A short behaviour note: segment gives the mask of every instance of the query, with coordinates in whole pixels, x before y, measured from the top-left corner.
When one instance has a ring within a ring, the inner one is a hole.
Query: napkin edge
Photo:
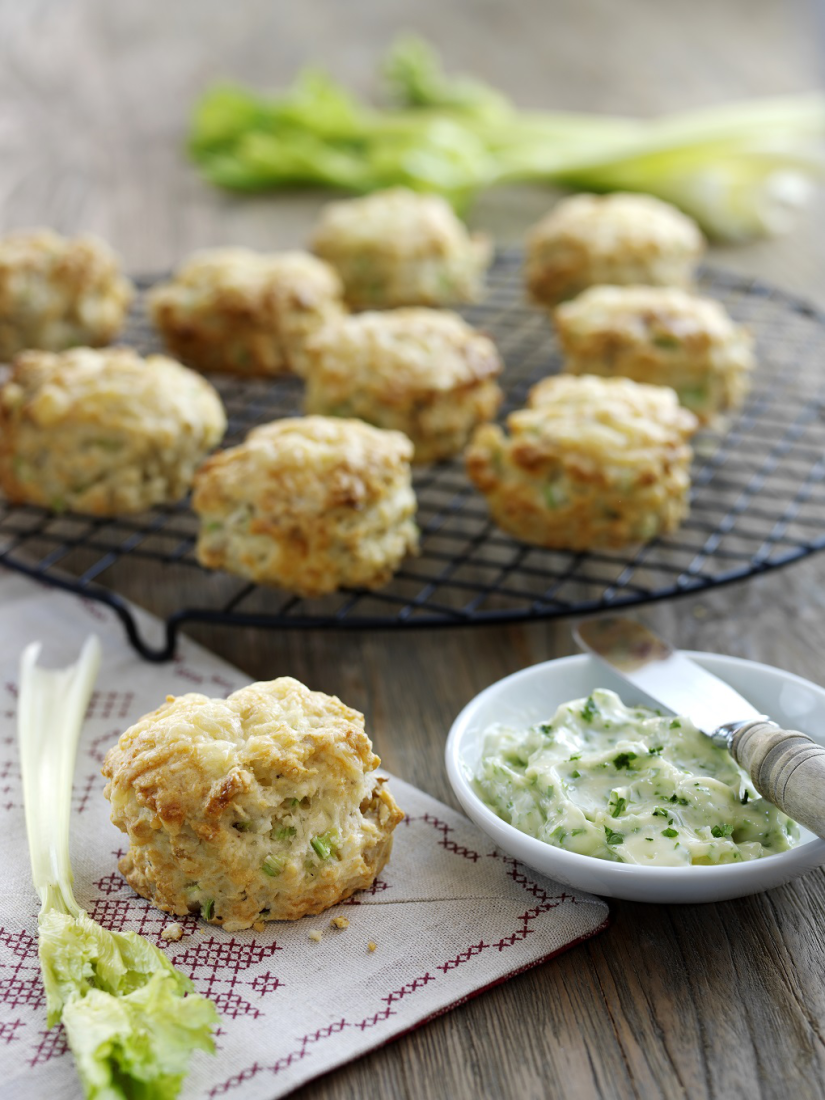
[[[407,1027],[349,1056],[345,1055],[333,1064],[324,1068],[322,1072],[304,1078],[288,1088],[286,1092],[274,1092],[270,1100],[278,1100],[305,1086],[319,1081],[342,1068],[395,1043],[433,1021],[517,976],[548,962],[606,930],[613,923],[613,910],[607,899],[597,899],[605,902],[607,910],[604,920],[592,929],[537,959],[531,960],[485,984],[471,990],[412,1023]]]

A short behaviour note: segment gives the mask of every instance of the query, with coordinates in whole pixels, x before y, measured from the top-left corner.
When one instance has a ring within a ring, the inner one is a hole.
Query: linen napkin
[[[606,903],[541,877],[498,850],[462,816],[399,779],[391,777],[391,790],[407,816],[396,830],[392,859],[372,888],[319,916],[232,934],[191,917],[177,919],[185,933],[177,943],[161,937],[174,920],[134,894],[116,869],[127,840],[109,821],[100,768],[105,753],[130,724],[171,695],[193,691],[223,696],[248,682],[248,677],[183,637],[176,660],[165,666],[146,665],[129,647],[114,616],[99,604],[54,591],[0,568],[0,831],[3,847],[0,898],[0,1079],[5,1100],[77,1100],[82,1094],[61,1028],[47,1030],[36,938],[38,903],[30,878],[16,737],[17,664],[24,644],[44,640],[43,662],[53,666],[71,663],[88,633],[97,633],[103,644],[103,665],[85,724],[76,767],[71,845],[76,897],[95,920],[114,930],[133,929],[153,941],[218,1006],[217,1055],[196,1054],[182,1094],[186,1098],[236,1097],[240,1100],[272,1100],[444,1012],[472,996],[594,934],[607,923]],[[346,917],[348,927],[332,926],[335,917]],[[143,626],[152,629],[150,617],[139,611]]]

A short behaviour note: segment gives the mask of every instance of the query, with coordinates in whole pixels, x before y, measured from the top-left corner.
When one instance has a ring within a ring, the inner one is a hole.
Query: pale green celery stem
[[[822,174],[823,152],[814,135],[796,136],[791,130],[780,137],[775,134],[752,135],[732,134],[687,138],[682,135],[651,129],[640,131],[631,138],[619,135],[594,142],[589,139],[561,142],[553,135],[522,142],[517,130],[493,153],[501,158],[501,177],[516,180],[531,177],[565,183],[588,184],[604,188],[612,186],[611,173],[632,168],[640,173],[663,172],[711,167],[723,162],[746,158],[754,169],[765,170],[790,167],[809,172]],[[819,137],[825,134],[825,117],[823,122]]]
[[[572,112],[529,112],[515,111],[493,119],[476,116],[470,111],[436,107],[432,108],[413,108],[400,111],[370,111],[364,113],[364,137],[387,136],[410,137],[422,132],[430,124],[448,120],[465,127],[484,140],[492,143],[505,142],[512,136],[514,140],[542,137],[566,138],[573,141],[621,136],[625,139],[640,135],[648,124],[631,119]]]
[[[82,912],[73,895],[69,845],[72,786],[78,740],[100,662],[100,645],[96,636],[89,636],[76,663],[64,669],[50,670],[36,667],[42,643],[33,643],[25,648],[21,660],[18,729],[26,821],[33,881],[41,902],[41,913],[54,909],[75,917]]]
[[[715,155],[704,151],[686,150],[632,160],[567,177],[564,182],[581,188],[649,191],[678,206],[695,218],[711,233],[731,239],[744,239],[755,235],[785,231],[794,212],[809,199],[814,179],[823,177],[823,159],[794,153],[776,154],[743,150],[731,158],[724,150]]]
[[[821,137],[825,123],[825,97],[819,92],[807,94],[749,100],[670,115],[650,121],[644,125],[652,132],[658,129],[678,141],[685,143],[698,140],[742,138],[749,130],[754,138],[760,138],[769,130],[784,132],[787,128],[801,136],[805,132],[809,138]]]
[[[489,142],[518,143],[521,138],[553,140],[567,135],[573,144],[594,138],[626,144],[627,155],[717,142],[721,145],[748,143],[762,144],[768,135],[805,144],[821,140],[825,129],[825,95],[814,94],[766,100],[760,99],[646,120],[634,120],[605,116],[518,112],[504,130],[498,125],[468,124]],[[611,150],[597,145],[592,148],[593,164],[612,157]],[[544,149],[539,154],[552,154],[552,150]]]
[[[582,120],[578,128],[573,122],[567,132],[557,116],[547,116],[547,126],[542,125],[542,115],[517,115],[505,132],[494,126],[473,128],[502,159],[502,178],[520,179],[526,174],[581,186],[612,187],[617,183],[606,174],[629,164],[643,172],[650,168],[685,168],[676,159],[686,157],[697,167],[744,155],[765,159],[759,167],[793,167],[803,171],[822,172],[821,142],[825,131],[825,98],[818,94],[774,100],[758,101],[708,109],[646,122],[604,119],[600,127],[591,128]],[[645,164],[647,158],[661,158],[657,166]]]

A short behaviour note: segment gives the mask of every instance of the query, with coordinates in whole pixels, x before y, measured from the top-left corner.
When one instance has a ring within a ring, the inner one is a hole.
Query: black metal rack
[[[515,541],[490,523],[483,499],[472,489],[459,460],[424,468],[415,475],[422,554],[407,561],[390,583],[379,591],[346,590],[320,599],[306,599],[201,569],[193,556],[197,522],[186,502],[137,516],[106,519],[51,513],[35,507],[0,504],[0,562],[13,569],[109,605],[119,615],[134,647],[149,661],[171,658],[178,630],[187,621],[274,628],[405,628],[504,622],[580,614],[693,593],[789,564],[825,547],[825,316],[807,304],[766,284],[710,269],[702,274],[701,290],[721,300],[735,318],[749,325],[756,337],[759,363],[748,403],[723,434],[706,431],[695,438],[691,516],[675,535],[623,551],[569,553],[544,550]],[[496,256],[485,301],[463,311],[468,320],[494,336],[506,364],[503,415],[522,404],[531,384],[561,367],[557,346],[546,316],[523,301],[520,252],[511,249]],[[297,379],[249,380],[214,375],[230,418],[226,446],[238,442],[253,425],[300,412],[301,384]],[[143,637],[131,607],[117,592],[119,571],[128,567],[128,558],[156,563],[173,589],[185,594],[182,606],[166,619],[166,641],[154,647]],[[122,339],[145,353],[161,349],[147,318],[141,293]]]

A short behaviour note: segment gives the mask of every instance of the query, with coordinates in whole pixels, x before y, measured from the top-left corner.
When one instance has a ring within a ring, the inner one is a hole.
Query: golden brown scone
[[[223,248],[196,253],[179,268],[171,282],[155,288],[149,295],[149,310],[169,349],[185,362],[203,371],[227,372],[251,376],[301,372],[301,348],[306,337],[322,324],[343,314],[341,282],[334,270],[319,259],[303,252],[260,253],[240,248]]]
[[[373,772],[380,762],[365,731],[363,715],[345,706],[338,698],[311,691],[296,680],[286,677],[250,685],[221,700],[194,693],[167,699],[166,703],[125,731],[106,757],[103,767],[112,820],[129,837],[130,847],[119,867],[132,887],[159,908],[175,915],[196,914],[231,931],[248,928],[261,920],[290,920],[320,912],[371,885],[390,857],[393,830],[403,816],[382,779]]]
[[[10,501],[97,515],[115,515],[142,511],[155,505],[180,500],[188,490],[196,466],[221,439],[227,424],[220,396],[204,378],[167,357],[153,356],[144,359],[131,349],[121,347],[104,350],[80,348],[60,353],[33,351],[22,353],[15,361],[10,378],[0,390],[0,484]]]
[[[312,239],[312,250],[336,268],[344,283],[347,302],[356,309],[420,305],[439,306],[477,300],[482,294],[484,275],[492,257],[492,246],[486,237],[468,233],[447,202],[440,196],[418,193],[399,187],[356,199],[339,201],[325,205]]]
[[[110,342],[121,329],[134,293],[133,284],[121,274],[119,260],[106,243],[91,235],[68,239],[47,228],[13,233],[0,240],[0,361],[8,361],[24,349],[63,350],[76,345],[101,346]]]
[[[553,317],[566,359],[565,370],[572,373],[608,376],[621,375],[643,383],[667,385],[675,389],[682,404],[696,414],[702,424],[712,423],[718,414],[740,408],[747,392],[754,363],[752,338],[744,327],[735,324],[719,302],[675,288],[636,286],[603,286],[593,287],[556,309]]]
[[[313,416],[280,420],[253,430],[243,444],[211,456],[196,474],[192,508],[202,517],[197,547],[198,560],[208,568],[221,569],[305,595],[318,595],[351,586],[374,588],[386,584],[405,556],[417,549],[416,502],[411,484],[410,463],[413,446],[402,433],[377,429],[359,421]]]
[[[503,396],[495,380],[503,368],[493,341],[473,329],[455,313],[422,308],[408,308],[381,312],[366,312],[326,326],[307,342],[305,352],[307,385],[305,408],[308,413],[359,418],[380,427],[402,431],[414,442],[414,462],[428,462],[450,457],[462,451],[474,427],[494,416]]]
[[[529,292],[535,303],[551,307],[591,286],[602,284],[638,284],[672,286],[688,286],[692,284],[696,265],[705,247],[704,239],[695,222],[674,207],[651,196],[637,194],[616,193],[605,195],[581,194],[562,200],[532,229],[527,238],[526,279]]]
[[[479,427],[466,453],[467,474],[486,497],[493,518],[500,527],[522,540],[553,549],[584,550],[646,541],[676,528],[688,512],[690,449],[687,440],[698,424],[694,415],[679,405],[674,391],[665,387],[641,385],[627,379],[561,375],[544,380],[531,390],[529,408],[512,413],[507,420],[507,434],[496,424]]]

